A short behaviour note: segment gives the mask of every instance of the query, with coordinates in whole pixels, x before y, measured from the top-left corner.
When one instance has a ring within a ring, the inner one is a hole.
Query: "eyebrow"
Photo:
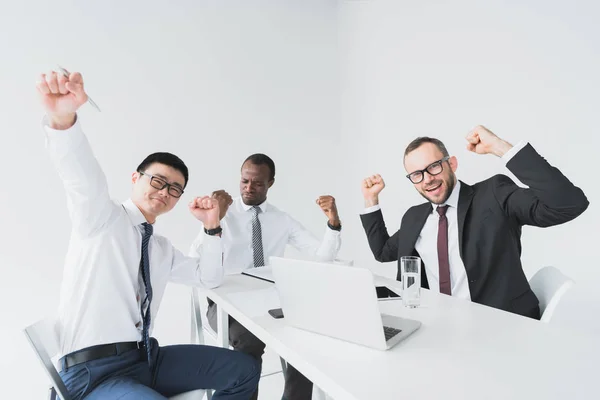
[[[429,164],[424,168],[419,170],[415,170],[415,171],[409,173],[408,175],[411,175],[418,172],[422,172],[421,173],[427,170],[430,166],[439,162],[443,160],[443,157],[442,159],[435,161]]]
[[[159,174],[154,174],[154,176],[158,177],[166,181],[172,185],[175,186],[179,186],[177,187],[182,188],[182,185],[180,183],[176,182],[171,183],[171,182],[168,181],[168,178],[163,175]]]

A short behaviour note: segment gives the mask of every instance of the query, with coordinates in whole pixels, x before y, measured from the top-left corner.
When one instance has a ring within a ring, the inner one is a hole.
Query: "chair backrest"
[[[551,266],[547,266],[542,268],[533,276],[529,282],[532,290],[538,298],[542,322],[549,322],[552,317],[557,306],[565,292],[575,283],[569,278],[556,268]]]
[[[24,329],[24,333],[49,377],[55,390],[62,400],[71,400],[66,388],[55,367],[51,359],[59,353],[58,335],[56,319],[52,318],[48,318],[39,321],[31,325]]]

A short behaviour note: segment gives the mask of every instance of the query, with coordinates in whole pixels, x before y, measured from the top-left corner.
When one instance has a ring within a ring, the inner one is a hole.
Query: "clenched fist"
[[[365,202],[365,206],[370,207],[379,204],[379,200],[378,198],[379,194],[385,187],[385,183],[382,177],[378,174],[363,179],[361,188]]]
[[[329,195],[324,195],[317,198],[316,202],[328,218],[330,225],[336,227],[340,227],[340,221],[336,205],[335,198]]]
[[[199,220],[203,223],[206,229],[214,229],[220,226],[220,209],[218,200],[212,198],[208,196],[194,198],[189,204],[190,212]]]
[[[501,157],[509,150],[513,147],[511,144],[501,139],[492,132],[483,126],[477,126],[469,132],[466,138],[468,142],[467,149],[472,152],[479,154],[494,154],[497,156]]]
[[[44,109],[49,118],[50,126],[55,129],[67,129],[74,124],[76,112],[88,99],[88,97],[84,90],[83,79],[81,73],[70,73],[68,77],[54,71],[52,71],[47,74],[42,74],[39,78],[36,86]]]
[[[220,212],[219,219],[221,220],[226,214],[229,207],[233,202],[233,200],[229,193],[224,190],[217,190],[212,193],[211,198],[216,199],[219,204]]]

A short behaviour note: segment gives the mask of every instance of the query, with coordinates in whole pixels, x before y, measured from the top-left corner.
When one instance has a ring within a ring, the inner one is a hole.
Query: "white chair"
[[[552,317],[558,304],[563,296],[575,282],[569,278],[556,268],[551,266],[546,266],[536,272],[529,282],[532,290],[535,294],[539,301],[541,317],[540,321],[548,323]]]
[[[57,325],[55,318],[49,318],[38,321],[24,329],[24,333],[38,358],[43,366],[52,384],[49,390],[49,400],[56,400],[58,395],[61,400],[71,400],[66,388],[59,374],[53,361],[57,356],[59,351]],[[169,398],[173,400],[202,400],[205,394],[205,390],[196,390],[194,391],[185,393]]]

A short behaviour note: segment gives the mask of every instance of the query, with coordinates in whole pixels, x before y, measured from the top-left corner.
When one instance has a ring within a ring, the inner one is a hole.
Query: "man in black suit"
[[[536,319],[540,318],[539,303],[526,278],[521,265],[521,230],[523,225],[546,227],[561,224],[576,218],[587,208],[589,203],[582,190],[573,185],[559,170],[553,167],[527,143],[521,143],[514,147],[484,127],[478,126],[467,135],[467,150],[480,154],[493,154],[505,160],[508,169],[529,188],[520,188],[506,175],[497,175],[471,186],[457,180],[455,172],[459,164],[455,156],[450,157],[443,143],[435,138],[419,137],[409,144],[404,155],[404,166],[408,173],[407,177],[427,202],[410,208],[403,216],[400,229],[390,237],[386,228],[379,205],[378,197],[385,184],[380,175],[374,175],[363,180],[362,189],[367,209],[361,218],[372,252],[379,262],[399,261],[402,256],[416,255],[422,259],[422,286],[432,290]],[[397,279],[401,279],[399,267]]]

